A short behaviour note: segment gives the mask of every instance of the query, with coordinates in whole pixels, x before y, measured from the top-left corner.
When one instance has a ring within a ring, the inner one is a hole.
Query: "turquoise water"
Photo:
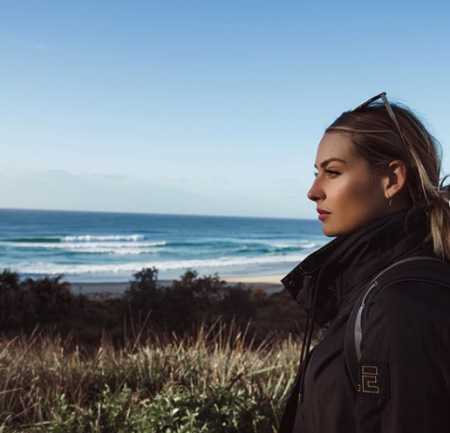
[[[129,281],[133,274],[144,267],[155,266],[159,271],[159,278],[177,278],[187,269],[195,269],[202,275],[218,272],[220,276],[248,276],[280,274],[285,273],[306,256],[330,240],[322,234],[320,223],[314,220],[174,215],[18,210],[0,210],[0,269],[7,268],[20,272],[24,276],[38,276],[63,274],[67,280],[74,282],[111,282]]]

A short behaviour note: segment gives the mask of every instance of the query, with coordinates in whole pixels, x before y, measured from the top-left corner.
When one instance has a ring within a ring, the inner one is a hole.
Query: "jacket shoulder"
[[[430,275],[429,276],[423,275],[421,279],[415,278],[398,280],[380,285],[374,292],[367,303],[367,316],[377,316],[377,313],[393,320],[398,321],[404,321],[409,318],[420,320],[444,321],[450,323],[450,316],[448,313],[450,310],[450,279],[445,279]]]
[[[395,263],[379,274],[375,279],[377,287],[369,296],[374,299],[380,296],[385,297],[390,296],[394,297],[412,295],[417,292],[416,296],[433,297],[438,295],[439,289],[448,288],[442,292],[445,298],[446,291],[450,293],[450,262],[429,256],[421,256],[419,257],[408,257]]]

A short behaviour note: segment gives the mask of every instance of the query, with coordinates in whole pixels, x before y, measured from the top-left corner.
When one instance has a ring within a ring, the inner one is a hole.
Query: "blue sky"
[[[447,3],[403,2],[360,2],[162,1],[32,1],[20,2],[2,1],[0,35],[0,78],[3,90],[0,105],[0,180],[2,187],[0,207],[6,207],[315,218],[315,206],[305,196],[313,177],[316,147],[325,127],[341,113],[385,89],[390,99],[408,104],[425,122],[441,142],[444,153],[444,172],[450,172],[449,72],[450,8]]]

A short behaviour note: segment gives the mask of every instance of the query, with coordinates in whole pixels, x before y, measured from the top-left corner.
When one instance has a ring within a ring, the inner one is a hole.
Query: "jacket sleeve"
[[[363,332],[359,368],[359,382],[354,409],[356,428],[357,433],[409,433],[450,432],[449,364],[450,340],[449,332],[450,326],[450,289],[427,282],[409,282],[403,281],[379,290],[365,307],[362,325]]]

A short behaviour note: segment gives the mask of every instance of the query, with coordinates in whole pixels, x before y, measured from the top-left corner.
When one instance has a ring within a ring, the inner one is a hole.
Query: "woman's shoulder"
[[[377,312],[385,316],[400,320],[411,316],[417,318],[444,319],[450,322],[450,282],[450,263],[441,261],[425,264],[417,262],[414,268],[410,268],[410,274],[404,272],[400,275],[394,273],[380,284],[368,300],[368,307],[374,316]]]

